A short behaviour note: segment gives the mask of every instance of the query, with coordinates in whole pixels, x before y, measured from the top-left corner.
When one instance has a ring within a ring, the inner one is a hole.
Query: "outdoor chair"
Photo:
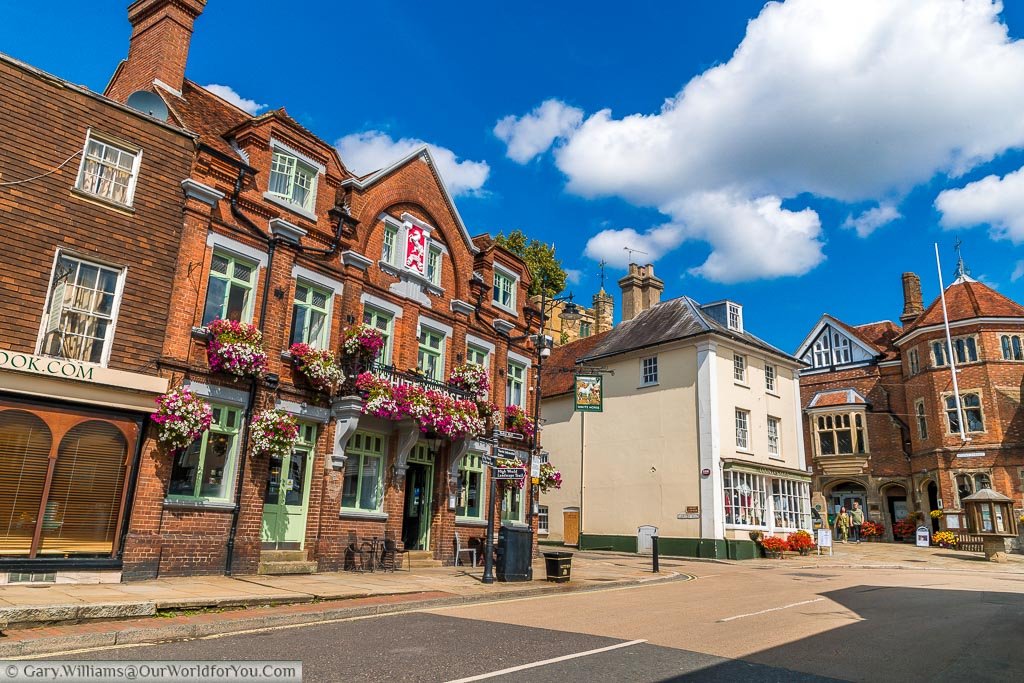
[[[365,571],[368,567],[368,554],[365,542],[361,544],[355,531],[348,531],[348,545],[345,551],[345,559],[344,568],[347,570],[360,572]]]
[[[384,569],[394,571],[401,568],[404,562],[408,565],[408,570],[411,571],[411,562],[408,561],[409,553],[402,545],[395,540],[391,531],[385,531],[384,542],[384,546],[382,556],[382,564]]]
[[[472,566],[475,568],[477,564],[477,549],[469,547],[463,548],[461,545],[461,541],[459,533],[455,532],[455,554],[456,564],[457,566],[460,562],[462,554],[467,554],[471,557]]]

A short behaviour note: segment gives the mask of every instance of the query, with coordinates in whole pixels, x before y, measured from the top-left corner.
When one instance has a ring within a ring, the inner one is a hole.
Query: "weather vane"
[[[607,264],[606,261],[602,259],[599,263],[600,279],[600,285],[602,290],[604,289],[606,273],[605,272],[605,268]]]

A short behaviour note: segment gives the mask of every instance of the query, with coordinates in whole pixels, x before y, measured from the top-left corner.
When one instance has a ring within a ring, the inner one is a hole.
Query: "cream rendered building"
[[[556,349],[544,370],[542,445],[563,475],[562,489],[540,495],[541,512],[546,514],[549,540],[591,549],[646,550],[648,530],[640,533],[640,527],[655,526],[663,554],[709,557],[751,557],[755,552],[750,531],[784,535],[800,528],[811,529],[808,473],[804,462],[796,359],[744,331],[741,306],[729,300],[701,306],[686,296],[660,303],[644,295],[651,307],[638,306],[623,315],[635,314],[609,332]],[[578,368],[604,369],[604,410],[599,413],[574,412],[573,373]],[[628,302],[630,283],[621,283]]]

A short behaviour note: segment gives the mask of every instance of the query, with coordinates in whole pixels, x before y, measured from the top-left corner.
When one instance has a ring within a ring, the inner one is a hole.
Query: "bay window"
[[[844,413],[821,414],[813,417],[819,455],[843,455],[862,454],[868,452],[864,424],[864,414],[860,412]]]
[[[965,432],[984,432],[983,412],[979,393],[969,392],[961,395],[961,408],[966,421],[965,426]],[[960,432],[961,421],[958,415],[955,396],[951,395],[945,397],[945,403],[949,433],[954,434]]]
[[[963,364],[978,361],[978,356],[976,339],[972,336],[952,338],[952,344],[953,354],[958,364]],[[934,366],[939,367],[949,365],[951,355],[948,345],[943,341],[933,341],[931,347],[933,356]]]
[[[96,264],[61,253],[57,259],[46,312],[44,316],[40,354],[100,364],[105,363],[113,337],[115,320],[120,300],[124,270]]]
[[[238,438],[241,427],[241,409],[234,407],[211,403],[213,418],[210,429],[188,447],[177,451],[174,456],[168,493],[168,500],[207,502],[230,502],[233,498],[232,486],[238,453]]]
[[[342,510],[370,512],[378,512],[382,509],[383,497],[383,477],[387,440],[384,436],[367,432],[358,431],[352,436],[346,451],[347,456],[342,491]]]
[[[732,470],[724,470],[723,475],[725,514],[725,523],[729,525],[754,526],[766,526],[766,502],[765,477],[749,473]]]
[[[723,475],[725,524],[731,526],[750,527],[791,532],[801,529],[811,530],[809,482],[730,469],[725,469]]]
[[[1022,347],[1021,337],[1018,335],[1002,335],[1000,339],[1002,355],[1003,360],[1008,360],[1019,361],[1024,360],[1024,351]]]
[[[318,170],[312,166],[304,162],[294,155],[275,149],[272,157],[269,184],[269,193],[273,195],[310,212],[314,210],[317,188]]]
[[[248,323],[252,321],[255,282],[258,269],[256,264],[221,251],[215,250],[212,257],[203,318],[202,322],[204,326],[217,319],[233,320]]]

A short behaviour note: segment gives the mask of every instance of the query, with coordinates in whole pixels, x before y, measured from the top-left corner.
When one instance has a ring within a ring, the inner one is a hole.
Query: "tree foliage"
[[[519,229],[510,232],[507,236],[502,232],[494,239],[497,244],[507,249],[524,260],[532,273],[532,282],[529,289],[529,295],[536,295],[544,291],[550,297],[558,295],[565,287],[567,277],[560,260],[555,255],[554,246],[529,238]]]

